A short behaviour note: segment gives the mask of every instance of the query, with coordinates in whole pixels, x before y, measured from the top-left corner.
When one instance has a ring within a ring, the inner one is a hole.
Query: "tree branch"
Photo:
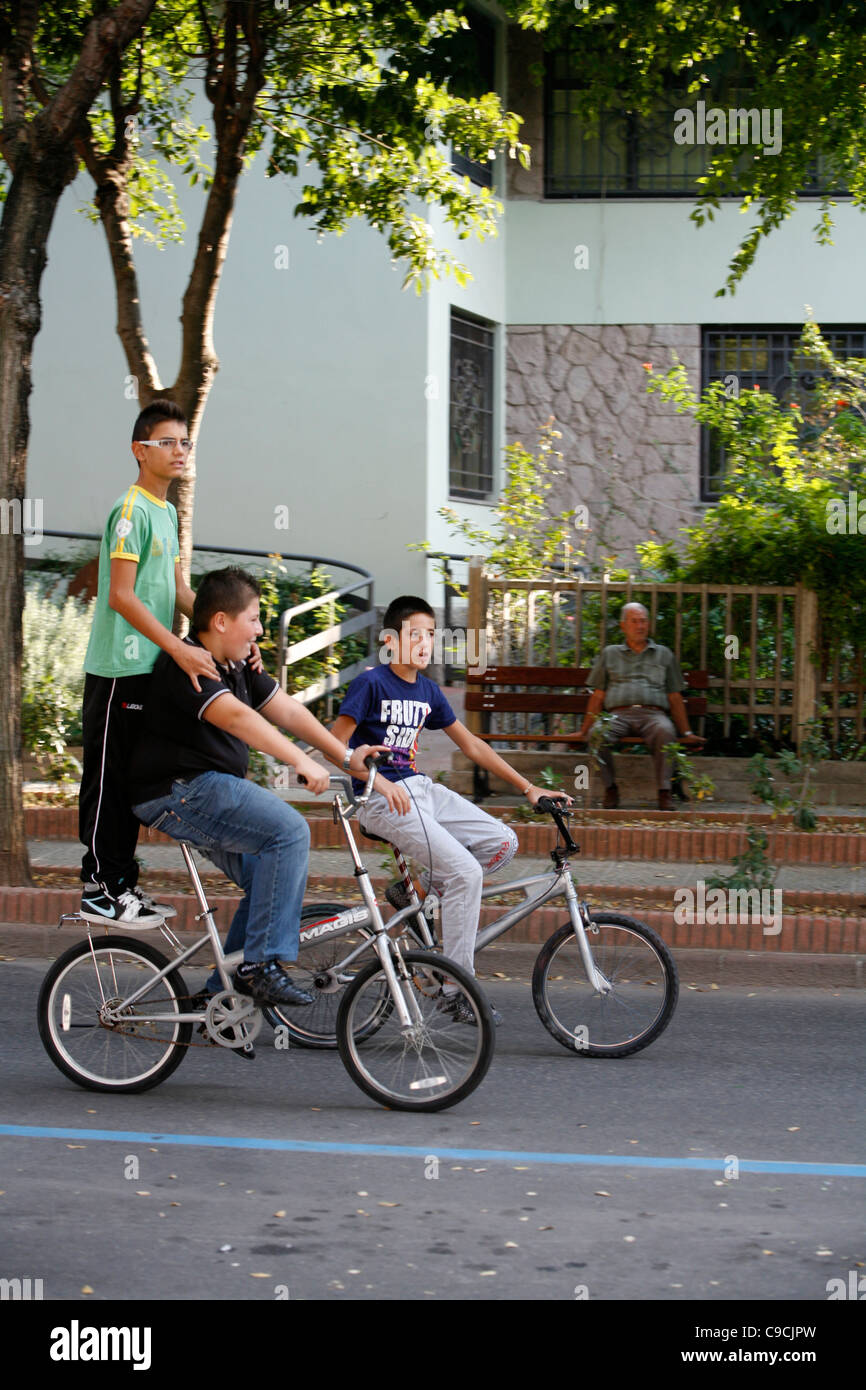
[[[155,5],[157,0],[122,0],[114,9],[92,21],[85,35],[80,56],[68,80],[37,119],[48,129],[53,143],[60,144],[72,142],[78,134],[81,120],[91,106],[104,82],[108,54],[121,52],[143,27]]]
[[[92,135],[86,124],[75,140],[75,146],[96,186],[95,201],[105,233],[114,280],[117,311],[116,330],[122,344],[130,371],[137,378],[139,394],[154,394],[161,390],[159,372],[150,350],[141,315],[141,303],[128,212],[127,178],[131,161],[127,148],[120,159],[110,156],[100,156],[94,145]]]
[[[17,31],[11,37],[0,67],[0,99],[3,111],[3,125],[0,129],[0,147],[14,174],[15,162],[15,149],[25,126],[27,88],[32,76],[31,52],[39,18],[40,0],[19,0]]]
[[[260,41],[254,43],[249,35],[249,54],[243,88],[237,93],[237,47],[233,15],[226,19],[227,32],[222,71],[214,102],[214,119],[217,132],[217,159],[198,238],[197,249],[183,301],[183,339],[178,383],[200,381],[206,392],[218,365],[212,338],[213,310],[222,269],[226,256],[238,183],[243,167],[243,152],[255,112],[257,95],[265,84],[264,51]]]

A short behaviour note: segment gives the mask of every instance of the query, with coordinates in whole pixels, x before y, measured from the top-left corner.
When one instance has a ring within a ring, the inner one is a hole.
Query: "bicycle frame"
[[[330,778],[347,789],[351,810],[345,811],[338,791],[334,804],[335,820],[339,817],[346,831],[365,905],[364,909],[352,908],[339,915],[331,932],[322,932],[320,923],[310,930],[317,936],[339,935],[361,928],[369,938],[347,958],[346,964],[371,946],[378,956],[402,1027],[411,1030],[420,1019],[420,1011],[410,996],[414,1017],[399,986],[394,957],[400,958],[399,944],[390,938],[348,825],[348,819],[367,798],[353,798],[347,778]],[[180,847],[200,910],[195,920],[204,922],[206,933],[186,948],[164,920],[158,929],[175,952],[174,957],[142,986],[106,1013],[106,1018],[120,1017],[121,1011],[145,997],[166,976],[189,960],[208,942],[213,949],[216,967],[225,991],[233,993],[231,973],[243,961],[243,951],[225,955],[214,919],[214,910],[208,902],[189,844],[180,840]],[[200,1022],[205,1013],[139,1013],[135,1016],[140,1021]],[[93,949],[92,923],[85,922],[86,930],[104,1008],[106,1000]],[[64,914],[61,923],[73,915],[78,921],[77,914]],[[375,772],[373,768],[369,781],[371,786]]]
[[[546,902],[564,895],[588,982],[602,995],[611,991],[610,983],[594,964],[586,933],[591,921],[589,910],[579,900],[567,859],[561,859],[555,872],[530,876],[501,884],[493,883],[482,887],[482,899],[509,891],[524,890],[526,901],[505,912],[502,916],[478,931],[476,942],[476,954]],[[334,799],[333,812],[335,822],[341,825],[367,912],[350,925],[340,925],[344,914],[334,920],[334,936],[351,929],[391,933],[392,929],[414,917],[413,932],[428,949],[434,944],[420,901],[413,888],[409,906],[401,909],[384,924],[372,888],[368,872],[362,862],[349,822],[355,811],[368,798],[351,799],[351,809],[346,810],[338,792]],[[371,943],[364,941],[333,967],[335,972],[345,968],[367,949]],[[529,889],[536,885],[547,885],[537,896],[530,896]],[[399,850],[392,846],[402,873],[405,866]],[[319,939],[331,933],[323,932],[307,939]],[[346,780],[331,778],[334,783]]]

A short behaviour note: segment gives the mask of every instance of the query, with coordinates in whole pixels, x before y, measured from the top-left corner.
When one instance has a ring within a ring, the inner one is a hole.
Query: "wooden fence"
[[[683,669],[709,670],[708,708],[700,732],[711,726],[724,738],[736,731],[801,741],[805,723],[822,704],[828,708],[827,729],[833,740],[863,741],[866,668],[863,651],[837,640],[832,658],[823,657],[817,596],[802,585],[783,586],[664,583],[570,579],[543,581],[510,579],[486,575],[480,560],[469,567],[468,627],[486,636],[481,648],[485,665],[590,666],[603,646],[623,640],[618,618],[625,602],[640,601],[649,611],[651,637],[673,650]],[[475,728],[480,716],[467,716],[468,727]],[[517,725],[508,728],[510,738],[520,738]]]

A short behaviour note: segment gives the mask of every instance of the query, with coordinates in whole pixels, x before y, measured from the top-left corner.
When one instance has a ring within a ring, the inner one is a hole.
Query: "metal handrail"
[[[307,563],[313,568],[326,566],[339,568],[361,576],[354,582],[328,592],[280,613],[277,655],[281,687],[286,690],[290,665],[324,648],[331,648],[344,637],[358,631],[369,630],[367,659],[372,653],[375,618],[374,575],[363,567],[348,561],[316,555],[280,552],[279,559]],[[352,606],[359,611],[357,615],[333,625],[321,633],[315,634],[289,646],[286,639],[292,619],[327,603],[333,603],[362,589],[368,589],[367,597],[357,597]],[[336,689],[364,669],[366,659],[361,659],[301,691],[292,691],[293,698],[306,705]],[[193,551],[267,559],[277,553],[246,548],[193,544]],[[100,542],[102,536],[92,533],[44,530],[43,536]]]

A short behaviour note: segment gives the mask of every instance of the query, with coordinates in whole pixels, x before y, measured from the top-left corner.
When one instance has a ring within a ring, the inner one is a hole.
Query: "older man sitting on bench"
[[[672,651],[649,637],[649,614],[642,604],[631,602],[623,607],[620,623],[626,642],[605,647],[591,670],[587,685],[593,688],[578,737],[585,738],[602,709],[613,714],[598,755],[605,788],[603,806],[609,809],[619,807],[619,793],[615,777],[612,746],[621,739],[628,737],[641,738],[653,757],[660,810],[672,810],[671,764],[662,751],[664,746],[678,738],[688,745],[697,746],[706,741],[691,731],[682,694],[685,684],[678,662]]]

